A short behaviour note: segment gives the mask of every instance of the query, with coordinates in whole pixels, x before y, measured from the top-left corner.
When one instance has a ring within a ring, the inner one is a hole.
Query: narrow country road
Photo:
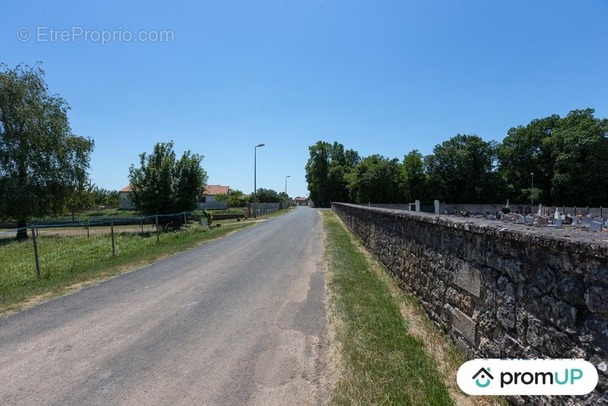
[[[323,245],[321,220],[316,210],[304,207],[242,231],[70,295],[0,319],[0,405],[316,405],[322,403],[319,380],[321,341],[325,326]]]

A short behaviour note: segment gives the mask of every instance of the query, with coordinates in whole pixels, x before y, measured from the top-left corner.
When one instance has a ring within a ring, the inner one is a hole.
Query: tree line
[[[510,128],[502,142],[485,141],[477,135],[457,135],[435,146],[431,155],[425,156],[415,149],[405,154],[401,160],[376,154],[365,157],[337,142],[331,143],[320,141],[309,147],[310,156],[305,168],[311,200],[318,206],[327,206],[332,201],[363,203],[402,203],[417,200],[428,202],[435,200],[450,203],[499,203],[508,201],[521,203],[533,202],[552,205],[581,206],[607,206],[608,199],[608,119],[595,117],[593,108],[573,110],[563,118],[555,114],[548,117],[533,120],[528,124]]]

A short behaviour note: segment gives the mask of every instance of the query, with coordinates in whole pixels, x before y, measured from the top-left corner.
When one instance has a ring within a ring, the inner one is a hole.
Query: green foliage
[[[173,141],[165,143],[157,143],[152,154],[148,156],[145,152],[140,155],[140,167],[136,168],[133,164],[129,169],[129,179],[133,190],[132,201],[136,208],[144,214],[168,214],[197,209],[198,199],[203,186],[207,180],[207,175],[201,164],[203,156],[186,151],[178,161],[173,150]]]
[[[532,187],[532,175],[534,179],[534,186],[539,189],[541,193],[533,200],[549,202],[549,198],[553,173],[552,136],[560,120],[559,115],[552,115],[545,118],[532,120],[528,125],[511,128],[502,142],[497,149],[499,164],[498,173],[505,186],[506,194],[512,201],[523,202],[530,201],[530,196],[527,190]]]
[[[417,150],[413,150],[406,155],[405,155],[401,166],[403,186],[402,187],[406,202],[412,202],[416,200],[424,201],[433,200],[430,192],[428,176],[425,171],[424,156]]]
[[[269,189],[259,188],[256,193],[256,199],[258,203],[276,203],[280,202],[284,200],[276,191]]]
[[[23,227],[29,218],[62,213],[69,196],[75,191],[82,189],[87,182],[90,157],[94,144],[92,140],[72,134],[67,115],[69,107],[64,99],[56,95],[51,95],[44,79],[44,73],[40,67],[19,66],[10,70],[4,65],[0,65],[0,147],[0,217],[16,219]],[[20,237],[28,237],[22,233]]]
[[[495,177],[493,167],[496,157],[496,142],[486,142],[476,135],[463,135],[459,134],[435,147],[432,155],[426,157],[426,165],[430,183],[436,199],[452,203],[481,203],[492,202],[498,197],[495,195],[496,187]]]
[[[210,227],[213,221],[213,217],[212,213],[208,210],[204,209],[206,210],[203,210],[203,216],[205,217],[206,223]]]
[[[311,199],[317,207],[329,206],[331,201],[337,201],[346,202],[350,201],[347,179],[348,174],[351,172],[360,160],[358,153],[352,150],[345,150],[342,144],[335,142],[331,144],[319,140],[315,145],[309,147],[310,157],[306,165],[306,178]]]
[[[594,118],[592,109],[573,110],[559,122],[552,139],[552,154],[554,158],[553,173],[551,188],[551,196],[554,203],[565,204],[577,206],[600,206],[608,201],[608,132],[608,119],[601,120]]]
[[[332,201],[368,203],[426,201],[439,200],[451,203],[494,203],[507,200],[519,203],[529,202],[573,206],[607,206],[608,199],[608,120],[594,117],[594,109],[572,110],[565,118],[555,115],[533,120],[527,125],[510,128],[502,142],[486,141],[476,135],[457,135],[434,147],[432,155],[424,156],[416,149],[404,156],[398,175],[394,170],[395,161],[375,154],[362,160],[354,150],[344,151],[342,144],[319,141],[309,148],[310,156],[306,166],[306,176],[311,200],[318,206],[328,205]]]
[[[101,188],[94,186],[92,191],[91,191],[94,204],[97,207],[106,206],[104,207],[117,208],[119,205],[119,195],[117,191],[113,191]]]
[[[608,169],[608,137],[608,120],[594,118],[594,109],[572,110],[564,119],[555,114],[542,119],[534,119],[527,125],[510,129],[498,150],[500,175],[506,184],[511,200],[529,201],[534,194],[534,201],[549,204],[580,206],[604,206],[608,200],[608,178],[604,175]],[[534,184],[532,191],[532,173]]]
[[[95,204],[92,186],[86,187],[80,187],[76,190],[71,193],[66,200],[66,206],[69,211],[72,215],[72,219],[74,219],[75,213],[87,210],[91,208]]]
[[[398,159],[391,159],[378,155],[373,155],[363,159],[347,176],[350,199],[358,203],[399,203],[404,201],[404,195],[401,188],[403,184],[401,168]]]
[[[238,190],[234,189],[236,190],[231,190],[227,197],[228,206],[231,207],[242,207],[247,203],[248,199],[248,197],[244,195],[243,191]]]

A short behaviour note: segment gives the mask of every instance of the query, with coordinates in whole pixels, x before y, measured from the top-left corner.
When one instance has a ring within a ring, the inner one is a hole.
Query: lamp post
[[[256,180],[257,161],[256,163],[257,148],[266,146],[264,145],[266,144],[259,144],[254,147],[254,200],[254,218],[258,219],[257,218],[257,188]]]
[[[533,182],[534,178],[534,174],[532,171],[531,176],[531,213],[533,213],[534,199],[534,186]]]
[[[291,175],[287,175],[286,177],[285,175],[285,193],[287,196],[287,178],[291,177],[289,176]]]

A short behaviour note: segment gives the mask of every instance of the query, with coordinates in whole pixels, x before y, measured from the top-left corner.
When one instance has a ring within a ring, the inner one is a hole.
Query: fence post
[[[112,251],[112,257],[115,257],[115,239],[114,232],[113,219],[111,222],[111,233]]]
[[[186,213],[184,210],[183,214],[184,228],[187,224]]]
[[[37,246],[37,229],[32,226],[31,229],[33,240],[34,253],[35,257],[36,272],[36,276],[39,280],[41,276],[40,269],[39,258]]]
[[[158,214],[156,215],[155,216],[156,231],[157,237],[157,242],[159,242],[159,238],[160,233],[158,219]]]
[[[141,230],[141,234],[143,237],[144,233],[143,220],[144,219],[140,220]]]

